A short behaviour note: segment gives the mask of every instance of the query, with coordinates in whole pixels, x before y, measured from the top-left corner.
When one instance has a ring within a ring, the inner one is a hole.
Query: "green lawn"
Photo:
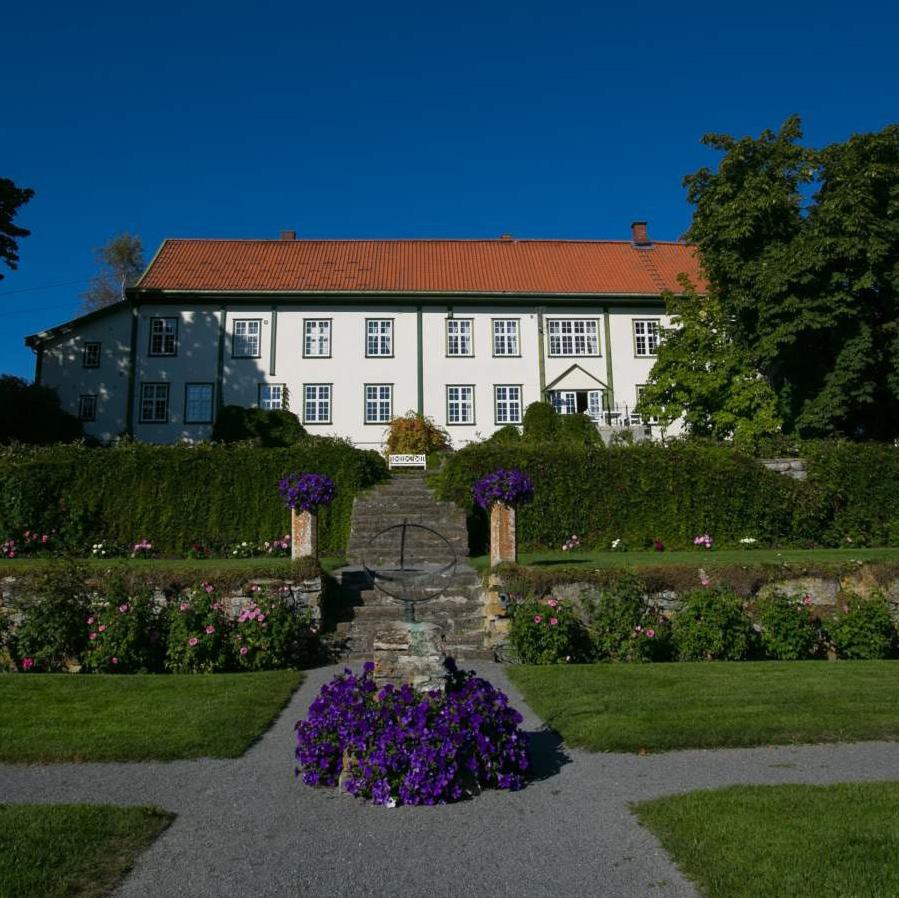
[[[854,561],[877,562],[899,561],[899,548],[787,549],[759,549],[753,550],[731,549],[706,551],[702,550],[690,550],[657,552],[648,550],[622,552],[602,551],[577,551],[569,553],[556,550],[519,553],[519,564],[538,566],[586,566],[592,568],[656,567],[670,565],[692,565],[709,568],[726,565],[795,564],[847,564]],[[471,556],[470,562],[478,571],[489,568],[489,556]]]
[[[74,805],[46,806],[24,805],[0,805],[0,898],[94,898],[108,894],[130,869],[137,855],[147,847],[171,821],[172,816],[153,808]]]
[[[567,744],[589,750],[625,752],[884,739],[899,740],[899,661],[733,662],[650,664],[613,664],[509,667],[509,674],[535,712],[563,737]]]
[[[170,760],[200,757],[239,757],[269,726],[302,680],[302,674],[291,670],[237,674],[149,675],[103,675],[37,674],[0,676],[0,762],[121,761]]]
[[[636,804],[634,810],[706,898],[886,898],[899,895],[899,782],[828,785],[737,786],[721,790],[697,792]]]
[[[169,572],[196,572],[197,579],[210,572],[236,570],[260,571],[262,575],[288,574],[291,563],[291,558],[254,557],[250,558],[213,558],[201,559],[167,558],[142,559],[120,558],[101,559],[90,557],[76,560],[89,568],[95,567],[105,569],[119,565],[125,565],[134,570]],[[0,574],[7,572],[13,574],[17,571],[26,571],[32,568],[45,566],[55,560],[49,557],[36,556],[0,560]],[[319,558],[320,567],[329,572],[345,564],[345,559],[338,557]]]

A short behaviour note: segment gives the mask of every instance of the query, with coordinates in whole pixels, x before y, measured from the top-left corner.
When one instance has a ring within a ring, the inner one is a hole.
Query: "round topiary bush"
[[[410,686],[377,688],[373,678],[374,664],[367,662],[361,675],[355,675],[348,669],[324,686],[312,704],[307,719],[297,723],[296,774],[310,786],[339,786],[350,793],[384,806],[442,804],[478,793],[482,788],[522,789],[528,764],[526,737],[519,727],[523,717],[508,705],[507,697],[483,679],[458,671],[450,660],[445,691],[418,692]]]
[[[547,402],[534,402],[527,406],[523,419],[523,436],[525,442],[534,443],[542,443],[551,442],[556,438],[559,416],[553,406]]]

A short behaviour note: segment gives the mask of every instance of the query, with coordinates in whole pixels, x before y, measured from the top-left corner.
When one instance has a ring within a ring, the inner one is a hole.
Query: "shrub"
[[[113,673],[160,672],[166,650],[163,639],[164,628],[160,613],[150,594],[131,596],[121,590],[117,594],[109,595],[104,606],[91,612],[85,620],[88,633],[88,646],[85,657],[85,666],[89,671]]]
[[[585,414],[569,414],[565,415],[559,415],[556,424],[556,438],[561,442],[574,445],[604,447],[597,428],[592,419]]]
[[[507,697],[482,679],[450,669],[445,693],[437,690],[421,694],[408,685],[398,688],[388,685],[378,691],[372,676],[374,665],[368,662],[359,677],[348,670],[323,686],[310,708],[308,719],[296,723],[298,772],[308,786],[341,786],[352,794],[382,805],[432,805],[460,799],[486,788],[521,789],[528,764],[526,738],[519,728],[523,717],[508,705]]]
[[[842,603],[826,625],[826,632],[839,658],[864,660],[888,658],[891,654],[896,634],[888,603],[880,592],[865,598],[849,592],[842,595]]]
[[[684,598],[681,608],[674,617],[672,627],[672,636],[677,658],[682,661],[719,660],[741,660],[747,655],[751,644],[751,622],[743,610],[741,599],[732,593],[707,589],[700,589],[690,593]]]
[[[389,422],[385,449],[385,454],[426,454],[445,451],[451,445],[448,432],[436,424],[432,418],[409,411],[405,416],[395,417]]]
[[[55,389],[30,383],[10,375],[0,375],[0,444],[15,442],[31,444],[50,444],[83,439],[82,423],[75,417],[62,410],[59,397]]]
[[[759,599],[756,606],[762,649],[767,657],[778,660],[798,660],[811,657],[815,653],[820,641],[819,631],[811,611],[811,596],[790,596],[775,592]]]
[[[525,440],[519,444],[472,444],[450,455],[433,479],[439,498],[453,501],[481,517],[471,497],[471,487],[484,475],[499,468],[517,468],[527,471],[534,483],[534,501],[519,511],[516,523],[520,550],[556,548],[575,532],[585,548],[606,547],[619,538],[632,547],[647,546],[657,537],[670,549],[690,547],[695,534],[712,533],[720,546],[736,545],[749,531],[764,544],[803,539],[806,532],[795,524],[795,512],[806,492],[803,484],[763,468],[758,462],[724,447],[690,444],[667,446],[644,443],[622,448],[604,448],[557,443],[537,445]]]
[[[308,610],[293,607],[288,587],[284,587],[281,591],[274,593],[259,591],[255,599],[241,608],[231,634],[233,656],[238,669],[259,670],[309,667],[319,656],[319,644]]]
[[[522,435],[517,425],[507,424],[496,430],[485,442],[489,443],[502,445],[511,444],[517,444],[521,442]]]
[[[212,436],[213,440],[228,443],[251,441],[262,447],[288,447],[308,438],[308,434],[296,415],[285,409],[267,409],[229,405],[223,407],[217,414]]]
[[[583,625],[568,605],[554,598],[542,600],[523,600],[512,607],[509,642],[518,660],[526,664],[552,664],[583,660],[588,653],[588,642]]]
[[[215,596],[215,591],[211,584],[205,583],[170,602],[167,611],[167,641],[165,668],[174,673],[217,672],[227,669],[229,660],[229,625],[222,608]]]
[[[23,619],[13,636],[14,652],[21,668],[37,671],[57,672],[79,663],[88,642],[85,622],[90,610],[89,596],[85,587],[86,572],[81,566],[67,562],[52,564],[35,582],[34,594],[40,597],[25,609]],[[24,664],[26,658],[30,663]]]
[[[193,544],[216,547],[247,541],[256,545],[286,530],[289,517],[273,485],[290,470],[316,470],[335,481],[336,500],[319,514],[319,551],[340,556],[346,548],[353,499],[357,492],[386,477],[385,461],[376,452],[359,450],[339,440],[312,438],[294,447],[269,449],[243,445],[158,446],[145,444],[124,444],[108,448],[88,449],[77,445],[0,451],[0,539],[28,528],[48,533],[55,528],[62,543],[81,551],[99,541],[130,546],[145,536],[160,555],[183,557]]]
[[[523,438],[525,443],[549,443],[555,440],[558,430],[558,421],[560,417],[553,406],[547,402],[534,402],[527,406],[523,419]]]
[[[589,613],[589,628],[594,657],[598,660],[623,661],[659,661],[669,659],[671,650],[670,626],[659,609],[648,601],[645,586],[634,575],[626,574],[618,581],[599,591],[590,591],[582,594],[582,600]]]

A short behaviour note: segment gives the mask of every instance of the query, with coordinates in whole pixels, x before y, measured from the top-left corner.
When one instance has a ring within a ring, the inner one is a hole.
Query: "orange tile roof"
[[[336,240],[269,240],[167,239],[136,287],[140,290],[231,292],[442,294],[657,295],[665,289],[680,291],[676,276],[685,272],[701,289],[703,285],[694,246],[680,243],[656,243],[641,249],[626,241],[536,240],[502,238],[495,240],[408,239]]]

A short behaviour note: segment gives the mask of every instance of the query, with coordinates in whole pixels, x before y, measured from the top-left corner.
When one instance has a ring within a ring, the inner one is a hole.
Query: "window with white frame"
[[[287,408],[286,397],[286,389],[284,384],[259,384],[259,400],[258,404],[261,409],[272,410]]]
[[[630,416],[633,424],[658,424],[659,420],[658,416],[648,415],[632,411]],[[647,385],[636,385],[636,396],[638,406],[646,386]]]
[[[169,383],[144,383],[141,388],[140,419],[141,423],[166,423],[168,419],[169,395]]]
[[[85,342],[83,348],[83,368],[99,368],[101,356],[101,342]]]
[[[635,355],[639,357],[656,356],[659,344],[660,324],[658,319],[633,319]]]
[[[331,356],[331,319],[305,319],[304,324],[304,356],[311,358],[326,358]]]
[[[573,414],[577,413],[577,394],[573,391],[552,391],[550,394],[550,402],[559,414]]]
[[[598,322],[594,319],[553,319],[548,321],[549,345],[549,356],[599,356]]]
[[[457,385],[455,386],[447,386],[447,424],[474,424],[474,387],[470,385]]]
[[[473,355],[472,331],[472,319],[463,319],[454,318],[446,320],[447,336],[447,355],[469,357]]]
[[[232,356],[236,358],[255,358],[261,355],[261,319],[235,319],[232,341]]]
[[[78,416],[81,421],[86,421],[90,422],[96,420],[97,402],[97,394],[84,394],[79,397],[79,407]]]
[[[520,356],[519,339],[519,321],[515,319],[493,319],[493,356]]]
[[[306,384],[304,388],[304,423],[331,423],[331,406],[332,386],[328,384]]]
[[[178,318],[163,318],[150,319],[150,335],[149,354],[153,356],[175,356],[177,349],[177,332]]]
[[[213,395],[214,387],[212,383],[188,383],[185,387],[184,423],[211,423],[213,419]]]
[[[393,356],[393,319],[366,319],[366,355],[370,357]]]
[[[516,424],[521,423],[522,417],[521,387],[517,385],[496,385],[495,390],[495,419],[497,424]]]
[[[365,424],[387,424],[392,418],[392,384],[367,384],[365,388]]]

